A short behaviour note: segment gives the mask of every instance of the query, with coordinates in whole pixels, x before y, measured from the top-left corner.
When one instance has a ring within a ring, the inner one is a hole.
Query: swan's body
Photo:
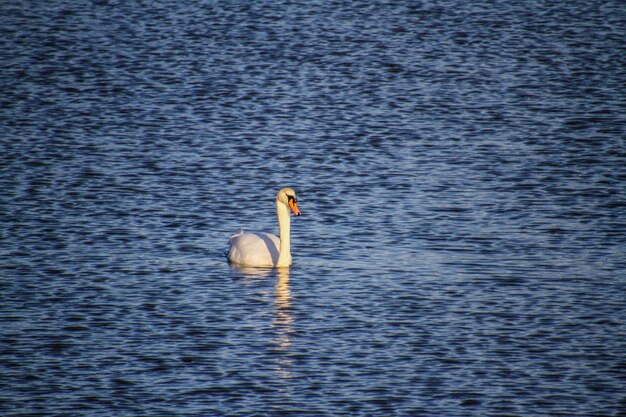
[[[297,206],[297,198],[294,190],[290,188],[283,188],[277,193],[276,204],[280,238],[270,233],[253,233],[240,230],[231,236],[229,240],[229,249],[227,257],[230,263],[243,266],[258,267],[281,267],[290,266],[292,262],[290,250],[290,217],[289,208],[297,217],[301,214]]]
[[[268,233],[262,233],[246,232],[241,229],[229,238],[229,246],[228,259],[230,263],[243,266],[268,267],[278,266],[278,261],[280,250],[280,238],[275,235]],[[286,266],[290,266],[290,262]]]

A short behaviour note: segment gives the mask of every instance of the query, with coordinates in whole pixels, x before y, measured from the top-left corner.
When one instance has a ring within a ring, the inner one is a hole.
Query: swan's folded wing
[[[278,248],[280,243],[278,237],[267,233],[247,233],[242,231],[242,233],[232,235],[229,241],[229,247],[228,258],[231,263],[254,266],[271,266],[275,265],[278,255]]]

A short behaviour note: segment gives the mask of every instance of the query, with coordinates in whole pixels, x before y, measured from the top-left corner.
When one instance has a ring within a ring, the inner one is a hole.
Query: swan
[[[245,232],[241,229],[231,236],[229,240],[229,249],[227,257],[229,262],[236,265],[254,267],[286,267],[292,265],[292,259],[290,251],[290,217],[289,208],[297,216],[302,215],[297,205],[296,192],[291,188],[283,188],[276,194],[276,208],[279,226],[279,232],[280,238],[270,233],[260,233]]]

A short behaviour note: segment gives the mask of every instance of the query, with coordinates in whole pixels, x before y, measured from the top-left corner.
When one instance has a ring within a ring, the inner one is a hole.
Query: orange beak
[[[300,216],[301,214],[301,213],[293,199],[290,199],[289,202],[289,206],[292,211],[296,216]]]

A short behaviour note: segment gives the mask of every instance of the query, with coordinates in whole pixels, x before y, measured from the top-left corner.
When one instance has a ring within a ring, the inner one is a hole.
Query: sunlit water
[[[0,4],[0,321],[0,415],[5,416],[595,416],[626,416],[626,89],[626,10],[620,1],[432,2],[183,2],[50,1]],[[303,216],[291,219],[294,266],[289,270],[236,270],[226,264],[227,237],[239,227],[277,232],[273,196],[283,185],[296,188]]]

